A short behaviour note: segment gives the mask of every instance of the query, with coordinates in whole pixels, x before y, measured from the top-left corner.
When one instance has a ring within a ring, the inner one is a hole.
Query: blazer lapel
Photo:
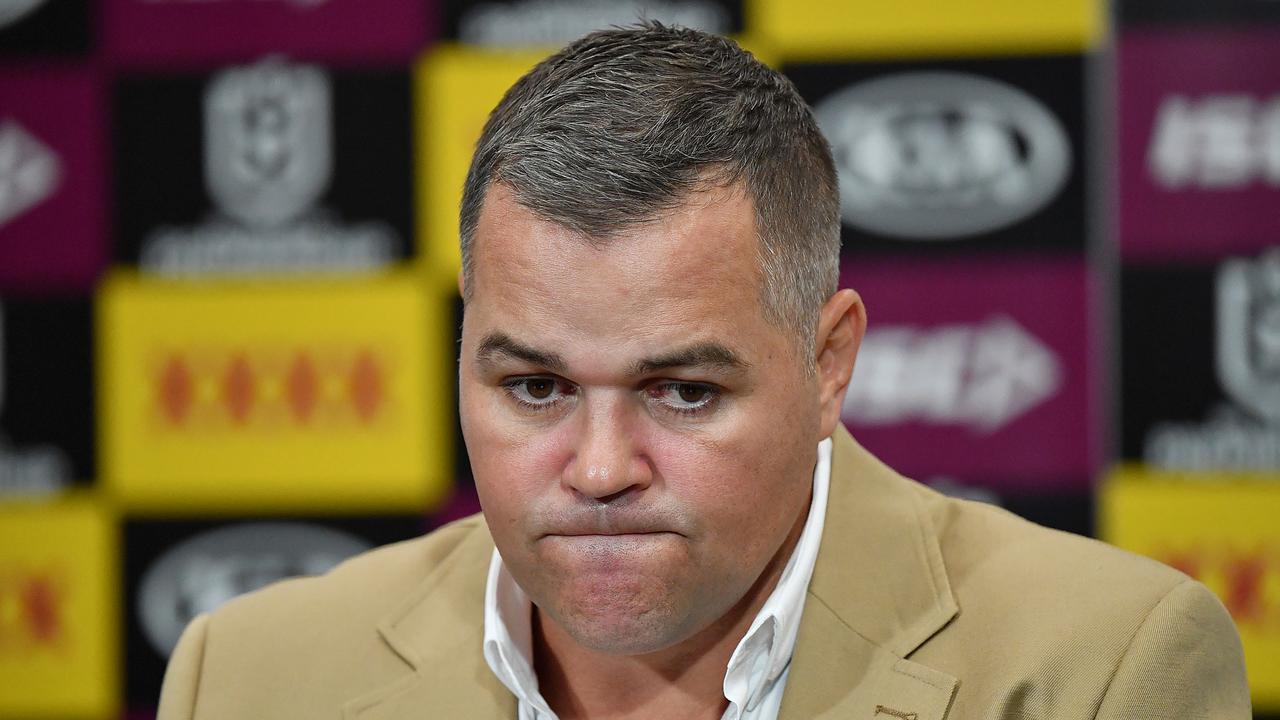
[[[824,535],[808,593],[779,720],[818,718],[864,718],[868,720],[941,720],[947,715],[958,682],[955,678],[904,658],[958,614],[932,524],[924,507],[921,490],[892,471],[860,447],[842,427],[835,432],[831,482]]]
[[[864,718],[868,720],[944,720],[958,684],[955,678],[905,658],[958,613],[921,491],[877,461],[840,428],[835,434],[831,484],[824,535],[807,597],[779,720],[807,720],[819,718]],[[493,542],[481,524],[424,581],[416,593],[378,627],[389,649],[405,662],[405,672],[343,707],[346,720],[405,720],[428,717],[516,718],[516,699],[489,670],[482,653],[484,584]]]
[[[405,661],[405,672],[381,687],[346,704],[343,710],[345,720],[404,720],[437,717],[516,718],[516,699],[491,672],[483,657],[483,603],[486,575],[493,544],[483,523],[463,539],[457,548],[426,578],[415,594],[377,627],[388,648]]]

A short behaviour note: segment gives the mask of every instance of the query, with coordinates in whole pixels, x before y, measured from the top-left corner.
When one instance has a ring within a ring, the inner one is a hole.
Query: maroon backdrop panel
[[[402,61],[412,57],[434,33],[435,12],[430,0],[105,0],[103,11],[105,48],[117,60],[128,64],[207,63],[246,59],[269,53],[336,62],[345,60]]]
[[[1007,492],[1085,490],[1096,466],[1098,427],[1091,372],[1086,269],[1083,260],[920,262],[859,260],[846,264],[841,283],[861,292],[871,320],[842,415],[855,437],[895,469],[923,480],[941,475]]]
[[[1121,180],[1121,244],[1126,260],[1193,259],[1254,252],[1272,243],[1280,232],[1280,36],[1279,28],[1251,30],[1132,32],[1121,35],[1119,84]]]
[[[102,153],[103,115],[100,101],[101,88],[86,70],[56,69],[43,70],[14,67],[0,72],[0,288],[11,290],[59,288],[88,289],[102,266],[105,254]]]

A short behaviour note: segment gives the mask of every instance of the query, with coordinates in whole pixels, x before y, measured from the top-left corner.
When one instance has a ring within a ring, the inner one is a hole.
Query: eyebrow
[[[484,364],[492,363],[500,356],[506,356],[540,366],[557,373],[564,373],[568,365],[559,355],[549,352],[544,352],[523,344],[502,332],[494,332],[486,336],[477,350],[477,362]]]
[[[750,365],[736,353],[724,345],[708,342],[694,344],[656,357],[643,359],[633,363],[629,369],[631,375],[643,375],[666,369],[685,367],[700,367],[731,371],[742,371]]]
[[[743,371],[751,365],[731,349],[719,343],[705,342],[695,344],[654,357],[637,360],[629,366],[628,373],[633,376],[649,374],[657,371],[683,367],[700,367],[731,371]],[[477,352],[477,361],[483,364],[495,362],[501,356],[512,358],[545,368],[551,372],[564,373],[567,369],[567,363],[556,353],[539,350],[524,344],[501,332],[495,332],[486,336],[481,342]]]

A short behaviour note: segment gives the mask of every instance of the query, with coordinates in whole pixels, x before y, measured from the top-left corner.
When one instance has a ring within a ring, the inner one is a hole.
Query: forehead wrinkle
[[[497,192],[489,200],[477,234],[475,276],[479,302],[474,308],[481,332],[503,330],[540,349],[556,350],[565,365],[590,375],[603,372],[619,376],[681,365],[741,371],[753,347],[749,344],[734,352],[741,363],[718,362],[716,357],[672,358],[673,351],[722,338],[736,338],[745,329],[734,320],[759,311],[759,271],[753,214],[737,210],[744,197],[732,187],[720,187],[688,198],[685,206],[604,238],[590,238],[537,216],[508,195]]]

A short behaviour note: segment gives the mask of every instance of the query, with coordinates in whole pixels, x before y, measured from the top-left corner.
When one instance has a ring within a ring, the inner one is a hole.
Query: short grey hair
[[[838,284],[840,235],[838,186],[831,151],[808,107],[791,82],[725,37],[646,21],[635,26],[592,32],[541,62],[509,89],[488,119],[473,156],[461,202],[460,231],[465,295],[471,286],[474,236],[486,191],[495,181],[511,189],[517,202],[535,214],[597,242],[677,208],[706,183],[744,184],[754,204],[765,318],[778,327],[793,331],[801,357],[812,363],[818,314]]]

